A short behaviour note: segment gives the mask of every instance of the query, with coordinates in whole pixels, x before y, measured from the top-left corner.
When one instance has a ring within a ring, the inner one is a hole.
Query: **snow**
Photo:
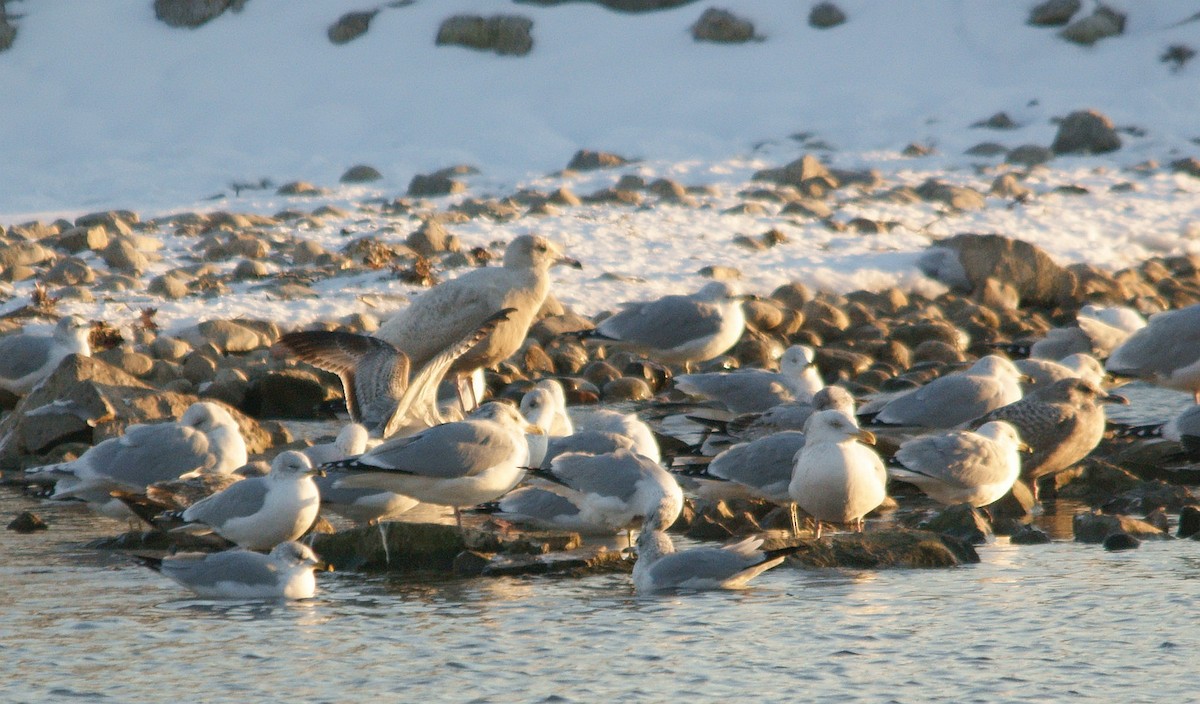
[[[479,0],[422,0],[404,8],[383,7],[367,34],[341,47],[329,44],[324,31],[342,13],[365,8],[348,0],[254,0],[196,30],[171,29],[154,18],[150,0],[24,0],[8,3],[20,29],[15,45],[0,57],[0,224],[129,208],[147,217],[196,209],[272,213],[286,207],[312,209],[331,202],[355,213],[308,231],[285,225],[268,234],[310,237],[332,250],[393,223],[406,234],[417,221],[357,210],[364,199],[402,196],[410,177],[460,162],[482,170],[467,179],[473,197],[566,185],[581,194],[610,185],[624,172],[717,187],[720,196],[700,199],[703,207],[582,206],[551,216],[500,223],[479,219],[449,228],[471,247],[534,231],[550,235],[586,264],[582,272],[556,270],[558,297],[585,313],[612,307],[615,302],[699,288],[698,269],[711,263],[735,266],[749,289],[763,293],[792,279],[837,292],[894,285],[936,290],[911,264],[930,240],[959,232],[998,232],[1035,242],[1058,260],[1119,268],[1158,255],[1200,251],[1200,180],[1162,170],[1132,172],[1130,166],[1197,155],[1200,62],[1174,72],[1158,58],[1170,44],[1200,44],[1200,22],[1177,24],[1195,10],[1177,2],[1123,3],[1129,17],[1126,34],[1085,49],[1023,23],[1032,2],[924,0],[896,3],[838,0],[850,22],[823,32],[806,25],[809,3],[792,0],[743,0],[725,5],[753,21],[765,41],[736,46],[693,43],[687,29],[709,3],[634,16],[579,2],[553,7]],[[1023,206],[991,197],[985,210],[950,214],[930,203],[901,205],[836,193],[836,221],[859,216],[901,223],[885,235],[833,232],[817,221],[780,215],[776,204],[759,216],[726,214],[756,169],[779,166],[809,151],[838,168],[878,168],[888,187],[933,177],[987,191],[999,160],[966,157],[963,150],[979,142],[1050,145],[1056,118],[1085,107],[1099,109],[1120,126],[1137,126],[1113,155],[1058,158],[1023,181],[1039,195]],[[219,299],[164,302],[143,294],[113,295],[94,304],[67,303],[67,310],[113,319],[152,304],[169,330],[209,317],[249,315],[301,323],[364,309],[365,298],[383,315],[412,290],[382,273],[320,282],[320,299],[279,302],[245,284]],[[534,19],[535,50],[524,58],[433,45],[439,22],[454,13],[519,13]],[[612,151],[642,160],[630,167],[564,179],[554,175],[580,147]],[[233,195],[231,182],[307,180],[334,190],[328,198],[284,198],[262,190]],[[737,234],[756,236],[772,227],[783,231],[790,241],[762,253],[731,244]],[[337,177],[356,162],[374,165],[386,178],[369,186],[338,186]],[[185,263],[190,240],[168,240],[152,276]],[[1006,111],[1021,127],[1004,132],[968,127],[997,111]],[[899,151],[914,142],[935,147],[931,156],[905,159]],[[1087,187],[1087,196],[1051,194],[1061,184]],[[19,306],[31,283],[21,283],[3,309]],[[639,277],[639,282],[599,276],[605,272]],[[1132,193],[1109,190],[1128,180]],[[434,201],[443,209],[459,197]]]

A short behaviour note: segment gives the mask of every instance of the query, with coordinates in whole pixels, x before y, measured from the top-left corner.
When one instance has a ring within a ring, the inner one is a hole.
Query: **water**
[[[980,548],[981,564],[945,570],[772,570],[743,592],[636,597],[625,574],[571,580],[540,577],[411,582],[405,578],[322,573],[318,598],[300,603],[223,602],[192,599],[174,583],[120,555],[83,549],[84,541],[123,530],[123,524],[89,515],[74,507],[42,504],[0,487],[0,518],[33,508],[52,525],[48,532],[26,536],[0,530],[0,589],[6,605],[0,612],[5,677],[0,678],[0,701],[158,701],[169,699],[240,702],[283,697],[304,701],[643,701],[723,699],[829,701],[1153,700],[1194,690],[1193,655],[1200,646],[1192,609],[1200,577],[1200,543],[1188,540],[1147,542],[1138,550],[1116,554],[1070,541],[1070,515],[1080,507],[1063,505],[1038,521],[1057,541],[1041,546],[1011,546],[1004,538]],[[1158,400],[1163,407],[1178,405],[1173,396]]]

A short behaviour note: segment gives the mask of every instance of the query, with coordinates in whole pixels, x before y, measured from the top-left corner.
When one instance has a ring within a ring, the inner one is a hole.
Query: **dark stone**
[[[715,8],[708,8],[692,26],[691,30],[694,40],[721,43],[743,43],[756,39],[753,23],[726,10]]]
[[[838,6],[831,2],[820,2],[813,6],[809,14],[808,21],[809,25],[818,29],[825,29],[840,25],[847,21],[847,16]]]
[[[314,373],[296,369],[271,372],[255,380],[247,391],[244,408],[256,417],[315,419],[321,417],[319,406],[332,398],[327,388]]]
[[[617,167],[630,163],[630,160],[615,154],[591,150],[581,149],[575,153],[566,168],[575,171],[584,171]],[[568,205],[577,205],[579,202],[567,202]]]
[[[1115,151],[1121,147],[1121,141],[1110,119],[1095,110],[1085,110],[1071,113],[1062,120],[1051,148],[1057,154],[1097,154]]]
[[[235,0],[154,0],[154,9],[157,19],[172,27],[196,28],[220,15],[233,4]]]
[[[987,510],[996,521],[1003,518],[1016,519],[1022,519],[1032,515],[1035,504],[1031,490],[1023,481],[1017,480],[1011,490],[1000,499],[988,506]]]
[[[1027,23],[1034,26],[1061,26],[1066,24],[1081,7],[1081,0],[1046,0],[1031,9]]]
[[[360,36],[368,31],[371,20],[378,14],[378,10],[350,12],[343,15],[328,28],[327,35],[330,41],[335,44],[344,44]]]
[[[972,544],[984,544],[993,531],[989,521],[980,510],[973,507],[968,504],[962,504],[946,508],[925,523],[922,528],[938,533],[949,535]]]
[[[0,17],[0,52],[8,50],[14,42],[17,34],[17,28],[7,21],[5,17]]]
[[[1135,537],[1126,533],[1121,532],[1111,534],[1105,538],[1102,544],[1105,550],[1114,551],[1136,549],[1141,546],[1141,541]]]
[[[1047,162],[1054,158],[1055,154],[1054,150],[1040,145],[1030,144],[1025,144],[1017,147],[1008,152],[1005,158],[1006,163],[1017,164],[1025,166],[1036,166]]]
[[[524,56],[532,51],[533,39],[531,33],[533,23],[531,19],[517,15],[497,15],[485,18],[477,15],[460,15],[450,17],[443,21],[439,28],[436,40],[436,45],[456,45],[479,50],[489,50],[501,55]]]
[[[48,529],[48,525],[37,515],[28,511],[21,511],[12,521],[7,524],[6,528],[21,534],[27,534]]]
[[[363,183],[375,181],[382,179],[382,174],[372,166],[361,164],[350,167],[338,180],[343,183]]]
[[[1046,544],[1052,542],[1051,538],[1044,532],[1037,528],[1030,526],[1025,526],[1021,529],[1010,534],[1010,543],[1017,545],[1031,545]]]
[[[414,176],[410,182],[407,192],[407,196],[420,197],[436,197],[460,193],[466,191],[466,185],[445,175],[439,174],[431,174],[425,175],[419,174]]]
[[[1091,15],[1080,19],[1072,23],[1059,32],[1059,36],[1074,43],[1089,46],[1102,39],[1123,34],[1126,18],[1124,14],[1103,5],[1099,5]]]
[[[1074,515],[1072,525],[1076,542],[1091,543],[1103,543],[1110,535],[1121,533],[1143,539],[1164,539],[1170,537],[1151,524],[1132,517],[1085,512]]]
[[[1185,506],[1180,510],[1179,519],[1179,523],[1177,531],[1177,537],[1182,538],[1186,538],[1191,537],[1200,533],[1200,507],[1194,506]]]
[[[839,567],[869,569],[894,568],[925,568],[948,567],[979,562],[978,554],[971,544],[953,537],[923,530],[898,528],[885,530],[873,530],[860,533],[838,533],[818,541],[801,539],[798,543],[800,549],[787,559],[789,563],[807,567],[820,568]],[[786,544],[797,545],[797,541],[770,541],[764,547],[771,550]]]

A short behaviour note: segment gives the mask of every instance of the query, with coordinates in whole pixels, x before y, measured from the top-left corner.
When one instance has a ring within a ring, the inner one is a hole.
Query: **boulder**
[[[378,14],[378,9],[369,11],[359,11],[346,13],[328,27],[327,36],[331,43],[338,45],[347,43],[367,32],[372,19]]]
[[[813,27],[819,29],[825,29],[841,25],[847,21],[847,16],[838,6],[831,2],[819,2],[811,8],[808,18],[808,24]]]
[[[691,27],[692,36],[695,41],[701,41],[719,43],[743,43],[756,39],[754,26],[751,21],[737,16],[727,10],[709,7]]]
[[[1082,6],[1081,0],[1046,0],[1031,9],[1027,23],[1034,26],[1061,26],[1067,24],[1071,18]]]
[[[1086,46],[1090,46],[1102,39],[1123,34],[1126,18],[1124,14],[1100,4],[1091,15],[1080,19],[1070,24],[1059,32],[1059,36],[1074,43]]]
[[[342,183],[363,183],[375,181],[382,179],[382,174],[372,166],[361,164],[350,167],[347,171],[343,173],[339,180]]]
[[[978,554],[971,545],[950,536],[923,530],[894,528],[883,530],[871,530],[861,533],[840,533],[818,540],[804,539],[768,540],[764,548],[773,549],[787,545],[797,545],[801,549],[786,559],[789,564],[817,568],[841,567],[867,569],[948,567],[979,562]]]
[[[530,33],[534,22],[526,17],[518,15],[497,15],[487,18],[476,15],[458,15],[447,18],[440,25],[435,43],[439,45],[456,45],[481,50],[489,50],[501,55],[521,56],[526,55],[533,49],[533,39]]]
[[[15,40],[17,33],[17,28],[10,23],[6,18],[0,17],[0,52],[5,51],[11,47]]]
[[[1100,544],[1114,534],[1124,534],[1142,539],[1166,539],[1170,536],[1147,522],[1128,516],[1085,512],[1074,515],[1072,523],[1074,535],[1077,542]]]
[[[1057,154],[1096,154],[1117,151],[1121,146],[1121,140],[1109,118],[1095,110],[1084,110],[1070,113],[1061,122],[1051,148]]]
[[[275,342],[279,335],[278,330],[260,329],[250,321],[217,319],[202,322],[195,326],[181,331],[177,337],[197,348],[210,345],[220,354],[243,353],[268,347]]]
[[[970,187],[952,185],[930,178],[915,189],[917,194],[924,200],[934,202],[941,202],[956,210],[977,210],[985,207],[986,201],[981,193]]]
[[[616,154],[593,150],[581,149],[575,153],[566,168],[575,171],[584,171],[617,167],[630,163],[629,159]],[[581,201],[572,193],[564,188],[552,195],[551,201],[567,205],[579,205]]]
[[[980,510],[967,504],[954,505],[944,509],[922,525],[923,529],[950,536],[959,540],[975,545],[984,544],[993,533],[992,527],[989,521]]]
[[[1071,272],[1055,263],[1043,250],[1029,243],[994,234],[974,234],[964,233],[936,242],[918,259],[918,266],[926,275],[936,279],[958,291],[982,294],[989,278],[1013,288],[1024,303],[1047,306],[1071,303],[1077,285],[1076,278]]]
[[[407,196],[420,197],[435,197],[460,193],[466,191],[466,185],[460,181],[453,179],[448,175],[440,173],[420,174],[414,175],[410,182],[407,192]]]
[[[193,28],[199,27],[218,16],[235,3],[236,0],[154,0],[154,9],[157,19],[172,27]]]

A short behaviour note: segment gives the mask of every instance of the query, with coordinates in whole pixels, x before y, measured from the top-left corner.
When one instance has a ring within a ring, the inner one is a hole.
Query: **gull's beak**
[[[751,293],[749,294],[740,294],[736,296],[733,296],[734,299],[744,301],[762,301],[763,299],[760,295]]]
[[[320,572],[334,572],[335,570],[333,565],[323,560],[318,560],[314,565],[314,570]]]
[[[1099,399],[1103,402],[1124,405],[1128,405],[1129,401],[1126,397],[1116,394],[1108,394]]]
[[[305,473],[307,476],[324,477],[326,476],[326,471],[321,467],[314,467]]]
[[[1023,441],[1018,443],[1018,448],[1019,452],[1030,454],[1034,451],[1032,447]]]
[[[1032,385],[1036,385],[1036,380],[1030,376],[1022,373],[1019,377],[1019,382],[1022,383]]]
[[[583,269],[582,264],[576,259],[563,255],[558,259],[557,264],[562,264],[575,269]]]
[[[865,444],[874,446],[876,443],[876,436],[871,432],[864,429],[860,429],[855,436],[859,441]]]
[[[534,424],[527,424],[524,430],[525,434],[530,435],[535,435],[540,436],[546,434],[544,430],[540,427]]]

